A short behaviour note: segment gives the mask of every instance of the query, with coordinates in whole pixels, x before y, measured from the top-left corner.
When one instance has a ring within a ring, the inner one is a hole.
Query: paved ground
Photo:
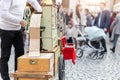
[[[115,54],[114,54],[109,51],[109,47],[110,48],[112,44],[108,42],[107,43],[108,53],[106,55],[102,60],[93,60],[87,57],[87,53],[86,52],[82,58],[77,58],[76,64],[74,66],[70,60],[65,61],[66,67],[65,67],[66,69],[65,71],[66,75],[65,73],[66,79],[64,80],[120,80],[120,53],[119,51],[120,47],[120,43],[119,41],[118,46],[116,50],[117,50]],[[12,48],[12,53],[9,63],[10,68],[9,69],[10,73],[13,72],[14,72],[14,64],[13,66],[14,58],[13,60],[14,56],[14,51]],[[1,77],[0,80],[2,80]],[[13,80],[12,78],[11,80]]]
[[[76,65],[72,65],[71,61],[66,61],[66,79],[64,80],[120,80],[120,52],[118,51],[114,54],[109,51],[108,51],[107,55],[101,60],[93,60],[87,57],[87,55],[85,55],[80,59],[81,58],[77,58],[77,60]],[[109,46],[108,47],[109,49]],[[120,49],[120,46],[119,47]]]

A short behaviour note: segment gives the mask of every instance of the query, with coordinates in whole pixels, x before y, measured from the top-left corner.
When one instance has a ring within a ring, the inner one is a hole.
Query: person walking
[[[120,11],[116,16],[110,28],[110,30],[112,30],[114,26],[114,33],[113,46],[110,50],[111,50],[114,54],[115,50],[119,36],[120,36]]]
[[[75,25],[77,25],[80,30],[83,31],[84,27],[85,25],[86,27],[86,22],[87,22],[85,13],[84,12],[82,8],[82,5],[81,4],[77,4],[76,6],[76,10],[74,16],[73,17]]]
[[[66,25],[68,25],[72,17],[72,13],[68,12],[67,12],[65,16],[66,20]]]
[[[88,26],[92,26],[93,17],[91,13],[90,14],[89,9],[85,9],[86,18],[87,22],[86,25]]]
[[[107,8],[106,10],[106,4],[103,2],[101,2],[100,5],[101,12],[99,12],[95,22],[96,22],[95,25],[96,26],[104,30],[105,33],[107,33],[108,27],[109,29],[110,19],[110,12]],[[101,42],[104,49],[103,53],[101,53],[101,55],[107,52],[106,43],[105,39],[102,39]]]
[[[21,30],[21,26],[25,26],[26,24],[26,23],[23,19],[24,10],[27,2],[33,6],[39,13],[40,11],[41,13],[42,9],[36,0],[19,0],[21,1],[15,0],[0,0],[0,29],[1,33],[0,31],[1,37],[1,53],[0,64],[0,68],[1,76],[3,80],[10,80],[9,74],[8,63],[10,57],[12,45],[14,46],[15,52],[15,70],[17,70],[17,58],[22,55],[24,54],[24,49],[23,38]]]
[[[83,34],[84,30],[84,26],[86,26],[86,16],[82,8],[82,5],[81,4],[77,4],[76,7],[75,12],[72,14],[74,14],[73,17],[73,22],[75,27],[73,28],[75,28],[74,31],[74,37],[77,38],[79,36],[81,36],[79,32],[78,34],[78,28]],[[76,49],[77,47],[77,41],[75,41]]]
[[[102,29],[103,29],[106,33],[109,27],[110,21],[110,12],[107,8],[106,10],[106,3],[102,2],[100,3],[100,7],[101,11],[97,14],[99,15],[97,16],[95,25]]]
[[[74,38],[74,27],[72,21],[69,21],[67,26],[66,24],[66,34],[65,34],[67,41],[67,43],[71,43],[75,42],[73,41],[77,39]]]
[[[114,29],[110,30],[110,27],[109,28],[108,30],[109,34],[109,39],[111,43],[113,41],[113,37]],[[110,25],[111,26],[113,22],[116,15],[117,14],[113,12],[110,18]]]

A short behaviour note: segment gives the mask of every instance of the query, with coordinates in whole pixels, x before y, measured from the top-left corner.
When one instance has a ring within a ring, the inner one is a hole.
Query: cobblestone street
[[[110,53],[106,55],[107,56],[103,58],[105,59],[99,60],[93,60],[89,59],[84,56],[83,58],[79,59],[77,59],[76,65],[68,66],[71,65],[69,61],[66,61],[66,80],[120,80],[120,67],[119,69],[120,65],[120,56],[117,54],[112,54]]]
[[[116,53],[111,53],[109,50],[109,49],[112,45],[111,43],[107,42],[107,45],[108,51],[104,58],[102,59],[95,60],[88,58],[86,53],[83,54],[85,55],[81,58],[77,58],[76,64],[74,66],[71,61],[72,60],[66,60],[65,63],[66,64],[65,67],[66,68],[65,73],[66,73],[65,75],[66,79],[64,80],[120,80],[120,51],[119,53],[120,46],[120,42],[118,42],[118,45],[116,51],[117,49]],[[10,73],[14,72],[14,66],[13,63],[14,65],[13,61],[14,62],[13,58],[14,56],[13,52],[14,52],[12,48],[12,53],[9,63],[10,67],[9,69]],[[2,80],[1,77],[0,80]],[[12,78],[11,80],[13,80]]]
[[[108,51],[104,58],[102,59],[97,60],[93,60],[87,57],[87,54],[83,54],[85,55],[81,58],[77,58],[76,64],[74,65],[70,62],[72,61],[65,61],[66,65],[66,71],[65,69],[66,73],[66,79],[64,80],[120,80],[120,53],[119,51],[120,45],[118,42],[118,46],[116,50],[117,50],[116,53],[111,53],[109,50],[110,46],[111,48],[111,43],[107,42]]]

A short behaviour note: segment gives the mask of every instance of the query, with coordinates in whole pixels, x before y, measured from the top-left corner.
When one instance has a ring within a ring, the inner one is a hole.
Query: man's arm
[[[31,3],[31,7],[32,5],[34,9],[38,11],[36,12],[42,12],[42,9],[40,5],[37,1],[38,0],[27,0],[30,5]]]
[[[11,14],[9,11],[10,8],[12,3],[12,0],[2,0],[1,3],[2,3],[2,7],[0,11],[1,11],[1,15],[0,15],[2,19],[8,23],[15,25],[20,25],[20,23],[21,19]]]

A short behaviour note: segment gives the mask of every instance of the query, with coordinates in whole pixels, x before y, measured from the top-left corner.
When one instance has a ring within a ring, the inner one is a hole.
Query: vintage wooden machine
[[[30,29],[30,44],[29,53],[26,54],[18,58],[18,65],[17,69],[18,68],[14,75],[15,79],[16,80],[53,80],[54,78],[54,55],[53,53],[49,54],[51,53],[45,53],[47,54],[40,53],[40,26],[41,18],[41,14],[35,13],[37,14],[33,14],[31,18]]]
[[[41,53],[54,53],[54,63],[55,61],[54,66],[54,75],[56,76],[58,72],[58,68],[57,70],[58,66],[58,59],[60,55],[60,46],[58,46],[58,39],[57,24],[57,7],[56,6],[45,4],[47,5],[42,6],[43,8],[43,14],[41,20],[41,26],[44,26],[45,27],[45,31],[43,32],[42,33],[41,40],[42,38],[43,47],[42,45],[43,50],[41,50]]]
[[[29,53],[26,54],[18,58],[18,69],[14,75],[16,80],[54,80],[54,77],[58,75],[56,74],[59,72],[61,74],[63,73],[63,70],[59,69],[61,70],[58,71],[58,67],[59,61],[61,62],[60,68],[62,68],[63,64],[63,58],[60,58],[60,47],[58,45],[58,40],[57,27],[57,8],[54,6],[49,4],[43,6],[43,11],[42,15],[37,13],[32,15],[30,25],[30,44]],[[40,36],[40,28],[44,26],[45,28],[43,29],[45,29]],[[41,43],[40,38],[42,41],[42,49],[44,49],[40,51],[40,47]],[[58,79],[61,80],[65,80],[63,79]],[[58,60],[60,59],[62,60]],[[61,77],[61,75],[59,76]]]
[[[43,47],[42,48],[48,51],[52,51],[57,45],[58,47],[58,41],[57,26],[57,7],[52,5],[46,5],[42,6],[43,8],[43,14],[41,20],[41,26],[45,26],[45,30],[42,34],[42,38],[41,36],[43,43]]]

